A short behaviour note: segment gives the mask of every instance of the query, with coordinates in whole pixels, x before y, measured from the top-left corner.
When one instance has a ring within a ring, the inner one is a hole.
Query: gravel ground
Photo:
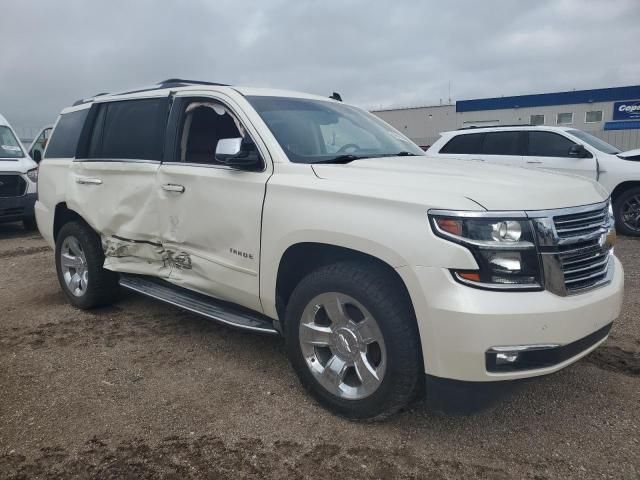
[[[436,413],[423,402],[381,424],[354,423],[335,417],[316,405],[303,391],[288,365],[281,339],[239,332],[135,294],[124,295],[117,305],[87,313],[69,307],[57,283],[52,253],[37,234],[25,234],[19,225],[0,225],[0,478],[8,478],[382,478],[640,478],[640,294],[640,239],[621,238],[616,249],[626,268],[625,307],[606,344],[585,359],[559,373],[515,385],[473,415]]]

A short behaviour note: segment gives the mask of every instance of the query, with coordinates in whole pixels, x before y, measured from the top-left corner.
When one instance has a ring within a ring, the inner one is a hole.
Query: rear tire
[[[302,384],[318,402],[336,414],[352,419],[381,419],[397,412],[415,398],[424,381],[424,370],[416,320],[408,294],[391,274],[379,266],[354,262],[342,262],[322,267],[305,277],[294,290],[288,302],[284,330],[289,359]],[[309,331],[313,337],[319,332],[319,337],[309,338]]]
[[[113,303],[117,297],[119,289],[117,274],[103,268],[104,256],[99,236],[88,226],[80,222],[74,221],[66,224],[62,227],[56,239],[55,255],[58,278],[61,287],[71,304],[80,309],[88,309]]]
[[[632,187],[619,195],[614,202],[614,213],[616,228],[619,233],[630,236],[640,236],[640,187]]]

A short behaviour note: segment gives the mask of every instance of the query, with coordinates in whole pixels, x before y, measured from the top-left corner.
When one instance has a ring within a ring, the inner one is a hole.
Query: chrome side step
[[[274,334],[279,332],[273,327],[273,320],[257,312],[192,291],[172,284],[164,280],[146,276],[121,273],[119,282],[122,287],[142,294],[230,326],[261,333]]]

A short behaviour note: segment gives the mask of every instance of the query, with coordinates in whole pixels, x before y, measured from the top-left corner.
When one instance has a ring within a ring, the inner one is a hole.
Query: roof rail
[[[173,78],[161,81],[154,85],[143,87],[137,89],[113,93],[103,92],[88,98],[78,100],[72,105],[74,106],[90,102],[96,97],[106,95],[123,95],[169,88],[174,88],[193,85],[225,86],[229,86],[226,84],[194,80],[188,80],[176,78]]]
[[[501,128],[516,127],[535,126],[537,125],[530,124],[508,124],[500,125],[478,126],[471,126],[458,128],[457,130],[469,130],[473,129],[492,128]]]

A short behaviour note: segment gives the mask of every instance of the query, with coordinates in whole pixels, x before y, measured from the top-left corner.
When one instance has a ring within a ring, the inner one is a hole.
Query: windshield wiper
[[[314,164],[344,164],[349,163],[355,160],[361,159],[366,157],[359,156],[351,154],[344,154],[346,155],[341,155],[333,158],[311,162]]]
[[[417,154],[410,152],[406,151],[402,151],[397,153],[393,156],[418,156]]]

